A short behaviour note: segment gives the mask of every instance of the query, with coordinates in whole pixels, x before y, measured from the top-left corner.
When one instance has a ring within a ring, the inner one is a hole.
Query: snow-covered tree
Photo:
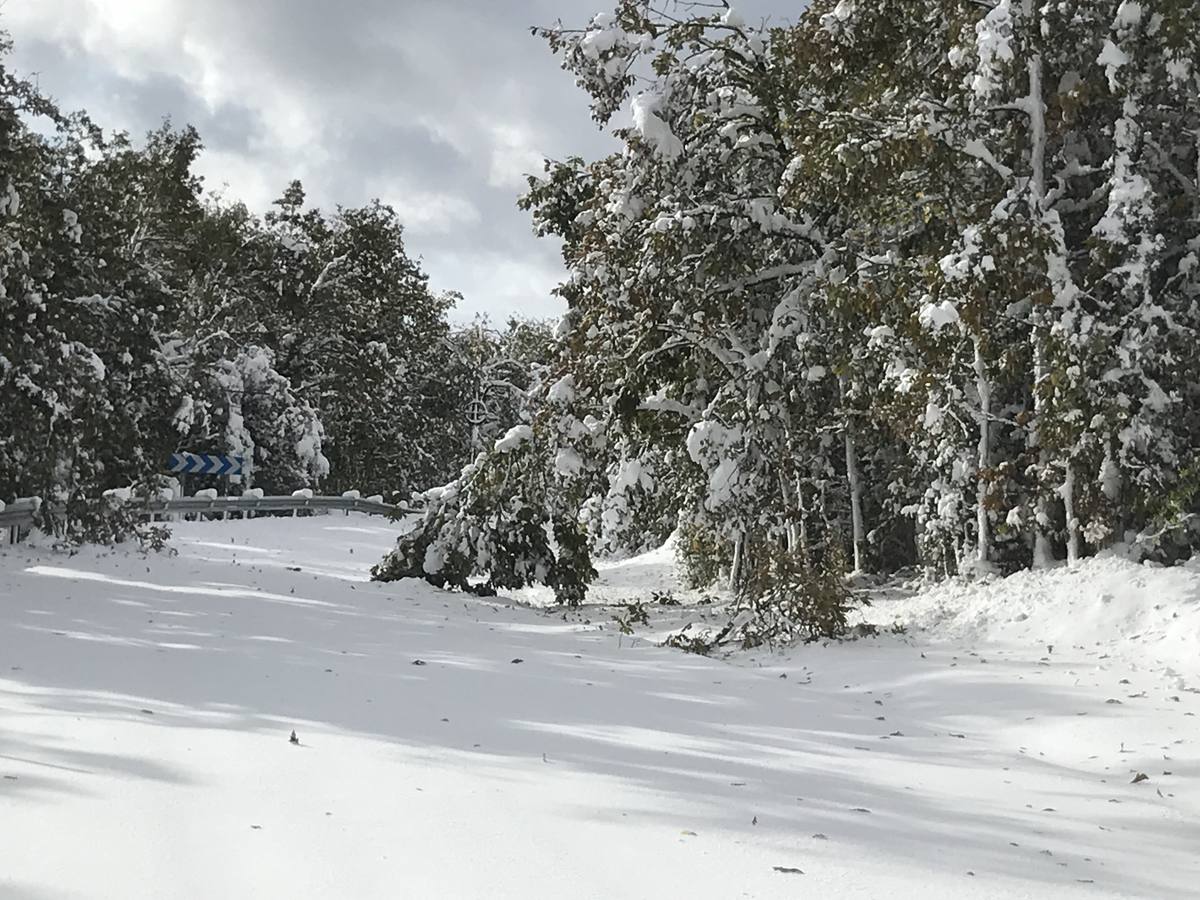
[[[397,547],[373,572],[377,579],[423,578],[434,584],[489,594],[534,583],[550,585],[560,603],[579,604],[595,574],[580,513],[584,499],[593,491],[597,475],[594,460],[602,458],[603,432],[598,421],[588,415],[581,419],[572,376],[568,375],[543,388],[535,402],[538,410],[531,423],[515,425],[464,469],[455,481],[423,493],[426,506],[422,522],[401,537]]]
[[[1071,560],[1195,507],[1191,459],[1197,445],[1197,180],[1195,34],[1186,3],[1113,0],[1039,4],[1026,0],[813,0],[794,26],[763,32],[747,27],[729,6],[675,9],[629,0],[583,27],[540,30],[582,89],[602,126],[629,115],[620,150],[599,160],[550,163],[524,199],[539,233],[560,239],[568,274],[559,291],[569,307],[559,331],[563,367],[604,434],[600,480],[579,513],[597,549],[620,550],[649,510],[671,511],[684,557],[709,578],[720,559],[735,585],[790,571],[779,548],[811,574],[842,553],[856,569],[924,561],[931,571],[967,572]]]
[[[400,221],[390,208],[376,203],[327,215],[306,207],[302,188],[294,183],[265,218],[206,194],[193,166],[202,146],[197,132],[165,125],[138,142],[97,128],[84,114],[69,116],[6,68],[7,37],[0,46],[0,367],[0,418],[15,425],[0,435],[0,496],[40,495],[45,526],[66,532],[107,513],[99,498],[109,489],[154,490],[172,450],[243,454],[253,483],[280,492],[314,484],[374,492],[409,491],[447,480],[467,458],[466,402],[459,360],[446,316],[455,297],[432,294],[418,265],[405,254]]]

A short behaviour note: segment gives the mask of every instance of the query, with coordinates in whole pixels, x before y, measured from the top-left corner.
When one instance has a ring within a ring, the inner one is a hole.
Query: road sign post
[[[490,416],[490,411],[487,404],[483,398],[482,393],[477,389],[474,397],[467,408],[466,415],[468,424],[472,427],[471,436],[472,458],[482,449],[481,426],[487,422]]]

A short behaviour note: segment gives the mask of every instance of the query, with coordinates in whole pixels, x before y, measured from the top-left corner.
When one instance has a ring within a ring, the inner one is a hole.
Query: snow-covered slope
[[[69,558],[24,546],[0,550],[0,897],[9,900],[76,898],[738,898],[1185,898],[1200,884],[1200,696],[1175,687],[1159,665],[1109,654],[1049,632],[1057,617],[1029,598],[1028,619],[1012,624],[1002,587],[986,588],[994,614],[956,589],[875,609],[890,621],[899,612],[936,630],[722,661],[684,655],[617,632],[599,609],[568,616],[440,593],[420,583],[369,584],[366,571],[393,542],[391,527],[360,518],[335,517],[180,525],[177,558],[91,550]],[[1126,586],[1123,571],[1142,576],[1169,618],[1164,582],[1181,574],[1112,568],[1114,607]],[[645,569],[655,587],[667,576]]]
[[[1194,563],[1168,568],[1140,565],[1118,557],[1088,560],[1072,568],[1063,567],[974,583],[952,581],[905,599],[882,601],[867,612],[867,618],[883,625],[894,620],[947,640],[1008,641],[1034,648],[1044,644],[1072,650],[1086,658],[1118,658],[1138,669],[1164,674],[1181,689],[1200,688],[1200,566]]]

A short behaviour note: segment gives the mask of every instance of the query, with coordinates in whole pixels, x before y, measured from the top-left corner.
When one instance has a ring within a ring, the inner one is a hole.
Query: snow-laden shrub
[[[422,521],[399,539],[396,549],[372,572],[376,580],[387,581],[419,577],[438,587],[449,587],[486,595],[539,582],[552,588],[559,603],[579,605],[596,573],[591,563],[587,530],[581,523],[582,498],[587,496],[589,479],[596,478],[595,451],[604,438],[594,422],[579,419],[572,413],[574,395],[559,383],[548,390],[538,416],[532,422],[514,426],[448,485],[423,493],[426,506]]]
[[[536,502],[545,494],[529,495],[530,482],[539,477],[533,451],[528,448],[511,448],[502,453],[483,454],[453,483],[425,493],[426,509],[422,523],[399,539],[396,549],[371,572],[380,582],[418,577],[438,587],[449,587],[490,597],[502,589],[518,589],[537,582],[552,587],[559,603],[579,605],[595,573],[588,556],[586,535],[572,517],[552,514],[545,503]]]
[[[712,586],[728,571],[732,561],[732,553],[730,543],[702,525],[689,519],[681,523],[677,531],[676,556],[684,581],[689,588],[702,589]]]
[[[267,348],[251,346],[226,359],[219,360],[213,368],[213,378],[222,396],[223,449],[246,460],[248,476],[271,487],[272,491],[314,483],[329,473],[329,463],[323,452],[324,429],[317,412],[276,369],[274,353]]]
[[[847,564],[840,542],[831,542],[817,562],[789,551],[777,544],[761,549],[752,555],[739,587],[732,621],[721,641],[737,642],[744,648],[841,637],[847,630],[847,617],[856,602],[844,578]]]

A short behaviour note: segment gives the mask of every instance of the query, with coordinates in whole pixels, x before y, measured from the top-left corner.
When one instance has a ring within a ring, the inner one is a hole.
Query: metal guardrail
[[[190,497],[167,500],[134,498],[114,505],[114,509],[123,509],[138,515],[194,514],[201,513],[297,512],[305,510],[358,512],[370,515],[391,516],[418,511],[406,504],[396,505],[355,497],[313,496],[241,496],[237,497]],[[24,528],[34,524],[39,505],[37,501],[23,500],[10,504],[0,511],[0,528]]]
[[[140,503],[135,511],[153,514],[210,512],[239,512],[254,511],[273,512],[309,510],[335,510],[387,516],[411,511],[407,505],[394,505],[368,499],[326,496],[303,497],[287,496],[266,497],[220,497],[216,498],[192,497],[169,500],[154,500]],[[124,507],[134,508],[133,500]]]
[[[33,523],[34,516],[40,507],[40,501],[33,499],[21,499],[8,504],[4,509],[0,509],[0,528],[11,528],[24,527]]]

